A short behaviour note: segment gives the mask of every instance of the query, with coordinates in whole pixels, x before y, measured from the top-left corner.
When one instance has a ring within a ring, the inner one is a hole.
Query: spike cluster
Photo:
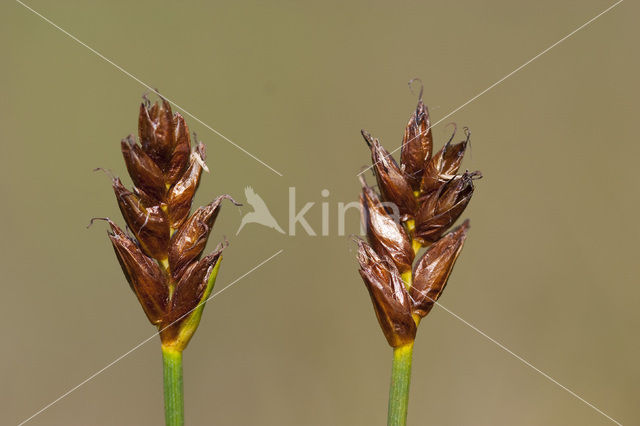
[[[138,125],[140,145],[131,134],[121,142],[121,150],[130,176],[134,184],[132,192],[126,189],[119,178],[113,178],[112,184],[120,210],[133,236],[129,236],[112,221],[107,219],[111,229],[109,236],[122,269],[150,322],[159,328],[163,346],[182,351],[188,343],[199,323],[204,303],[214,284],[225,244],[219,244],[212,254],[200,258],[220,209],[221,200],[228,199],[235,203],[229,195],[222,195],[209,204],[199,208],[190,216],[192,200],[198,186],[202,170],[206,170],[204,145],[198,141],[192,150],[188,127],[180,113],[173,114],[169,103],[163,99],[152,106],[146,100],[140,107]]]
[[[453,135],[441,150],[433,154],[433,141],[428,112],[420,98],[417,107],[410,119],[403,136],[400,166],[379,141],[363,130],[362,134],[371,151],[374,172],[379,190],[380,196],[361,178],[362,190],[360,198],[362,218],[368,242],[358,241],[359,271],[370,294],[379,323],[388,342],[394,348],[414,341],[420,319],[427,315],[441,294],[464,243],[469,226],[468,220],[452,231],[443,236],[461,215],[471,198],[474,189],[473,180],[482,176],[479,172],[467,172],[457,175],[471,134],[465,128],[466,140],[452,144]],[[414,265],[414,260],[422,246],[427,248]]]

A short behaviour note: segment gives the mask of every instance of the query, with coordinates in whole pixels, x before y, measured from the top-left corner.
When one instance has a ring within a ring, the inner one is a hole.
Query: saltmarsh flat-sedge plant
[[[188,127],[180,113],[173,114],[169,103],[164,99],[151,105],[146,96],[139,109],[138,124],[138,142],[132,134],[121,141],[121,149],[127,169],[133,183],[133,191],[128,190],[118,178],[113,178],[112,183],[118,205],[131,235],[125,232],[110,219],[104,218],[110,225],[109,236],[119,263],[130,286],[140,303],[148,319],[159,330],[163,362],[165,416],[166,426],[179,426],[184,424],[184,408],[182,362],[182,354],[199,324],[206,300],[212,291],[227,242],[219,244],[211,254],[201,257],[223,200],[227,199],[236,204],[229,195],[221,195],[209,204],[199,208],[191,215],[191,205],[203,170],[207,170],[204,145],[198,141],[192,146]]]
[[[389,345],[394,349],[388,407],[388,426],[401,426],[406,424],[414,341],[420,321],[428,314],[444,290],[456,260],[462,249],[469,227],[469,220],[445,234],[460,216],[470,201],[474,188],[473,181],[482,176],[478,171],[457,174],[471,135],[465,128],[466,140],[452,144],[453,137],[437,152],[433,154],[433,140],[428,111],[422,100],[421,90],[417,107],[410,118],[402,140],[400,165],[379,142],[363,129],[362,134],[371,152],[374,173],[379,191],[379,195],[361,178],[362,191],[360,196],[361,216],[366,233],[367,242],[357,239],[359,271],[371,298],[376,316]]]

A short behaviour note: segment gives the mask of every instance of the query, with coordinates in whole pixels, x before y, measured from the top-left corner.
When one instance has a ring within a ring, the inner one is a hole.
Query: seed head
[[[474,191],[473,181],[481,176],[480,172],[467,172],[457,175],[471,134],[465,128],[466,140],[451,145],[451,140],[433,156],[433,142],[428,111],[420,96],[416,109],[410,118],[403,137],[400,166],[379,141],[363,130],[362,134],[370,149],[373,163],[372,167],[380,192],[380,196],[361,178],[362,192],[360,198],[362,221],[365,227],[368,244],[358,240],[359,271],[370,294],[379,323],[389,344],[396,347],[413,341],[421,318],[427,315],[442,293],[463,246],[469,227],[468,220],[452,231],[444,235],[461,215],[468,204]],[[423,246],[428,248],[413,267],[414,257]],[[393,210],[385,202],[395,206],[399,217],[392,216]]]
[[[182,116],[172,112],[170,104],[164,99],[150,106],[144,102],[140,107],[138,121],[139,145],[131,134],[121,141],[121,149],[128,172],[134,185],[132,191],[128,190],[117,176],[112,179],[112,184],[121,213],[133,236],[129,236],[108,218],[110,229],[109,236],[123,271],[151,323],[158,327],[163,345],[180,351],[184,349],[198,326],[205,302],[213,287],[226,243],[218,245],[214,252],[200,259],[220,209],[222,200],[227,199],[239,206],[228,194],[220,196],[207,206],[201,207],[190,216],[191,205],[205,164],[205,146],[198,141],[192,150],[189,130]]]

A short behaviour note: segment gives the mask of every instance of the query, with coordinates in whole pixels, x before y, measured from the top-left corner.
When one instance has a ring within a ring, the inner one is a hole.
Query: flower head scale
[[[466,136],[465,140],[452,145],[451,142],[455,134],[455,126],[454,131],[449,141],[432,157],[425,163],[425,170],[419,186],[422,193],[428,193],[436,189],[441,185],[454,177],[458,171],[470,139],[471,134],[467,128],[464,129]]]
[[[411,271],[413,259],[415,254],[411,245],[411,241],[406,231],[397,219],[391,216],[385,209],[376,193],[367,185],[363,177],[361,177],[362,192],[360,196],[361,213],[368,240],[378,253],[387,257],[393,261],[400,273]]]
[[[373,248],[363,241],[358,240],[358,259],[360,266],[360,274],[369,292],[377,318],[384,334],[390,346],[395,347],[411,342],[415,339],[417,327],[412,317],[410,299],[399,273],[393,262],[387,257],[381,257]]]
[[[446,233],[462,214],[474,192],[474,180],[481,177],[480,171],[457,174],[470,139],[470,132],[465,128],[466,140],[454,144],[450,141],[433,155],[433,142],[428,111],[420,96],[416,109],[410,118],[403,137],[400,166],[381,144],[366,131],[361,132],[371,151],[374,172],[380,192],[380,196],[361,178],[362,191],[360,196],[361,216],[368,242],[358,241],[359,271],[371,297],[376,315],[388,343],[394,348],[413,341],[419,321],[428,314],[442,293],[464,244],[469,227],[468,220],[450,232]],[[428,248],[413,266],[414,258],[422,246]]]
[[[405,131],[401,147],[401,164],[404,168],[405,175],[413,191],[419,190],[423,174],[424,174],[425,164],[428,164],[432,154],[433,144],[433,140],[428,110],[420,97],[415,111],[411,117]]]
[[[414,238],[422,244],[426,244],[436,242],[453,224],[460,216],[470,201],[474,190],[473,180],[481,177],[480,172],[466,172],[462,175],[457,175],[441,185],[435,190],[428,194],[421,196],[420,201],[420,206],[415,218],[415,229]]]
[[[374,172],[382,197],[384,201],[393,202],[398,208],[401,215],[405,218],[413,217],[417,206],[413,191],[405,173],[398,165],[395,160],[387,150],[383,148],[378,139],[372,138],[370,134],[364,130],[360,131],[371,151]]]
[[[108,234],[119,262],[127,280],[138,299],[151,323],[157,325],[161,323],[169,301],[169,289],[167,285],[167,275],[155,260],[145,255],[133,239],[128,236],[113,222],[107,218],[111,230]]]
[[[112,221],[106,218],[111,228],[109,236],[122,269],[150,322],[158,327],[163,346],[180,352],[184,349],[198,326],[205,302],[213,287],[226,243],[220,245],[210,254],[200,259],[220,209],[222,201],[226,199],[239,206],[229,195],[222,195],[190,215],[192,201],[199,183],[202,170],[206,170],[204,145],[198,141],[192,150],[189,130],[181,115],[172,112],[170,104],[164,99],[151,105],[146,99],[140,106],[138,121],[139,145],[132,134],[121,141],[121,150],[134,186],[132,191],[128,190],[118,178],[113,177],[112,184],[120,210],[133,236],[128,236]]]
[[[469,226],[469,222],[467,219],[463,224],[452,231],[430,246],[417,262],[414,268],[412,284],[409,292],[412,302],[412,312],[422,318],[427,315],[444,290],[450,275],[463,246]]]

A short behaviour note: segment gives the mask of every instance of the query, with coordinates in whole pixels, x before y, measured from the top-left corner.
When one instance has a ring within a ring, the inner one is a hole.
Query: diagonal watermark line
[[[567,387],[562,384],[552,377],[532,364],[521,356],[515,353],[504,345],[481,330],[458,315],[441,304],[441,303],[429,298],[431,300],[439,307],[443,309],[448,313],[490,341],[511,355],[515,358],[541,375],[548,380],[561,388],[591,408],[617,425],[622,426],[622,424],[588,401]]]
[[[160,332],[164,330],[191,313],[191,312],[223,292],[265,264],[283,252],[285,249],[281,249],[240,276],[219,291],[215,293],[192,309],[173,322],[144,340],[125,353],[121,355],[99,370],[94,373],[78,384],[70,389],[29,417],[18,424],[18,426],[22,426],[54,405],[108,369],[157,336]]]
[[[20,0],[16,0],[16,2],[36,15],[99,57],[113,66],[117,69],[149,90],[153,92],[157,91],[152,87],[105,56],[47,18]],[[238,149],[278,175],[282,177],[284,175],[266,163],[226,136],[221,133],[169,98],[163,95],[162,97],[178,109]]]
[[[530,59],[500,79],[495,82],[485,89],[458,107],[453,110],[430,126],[424,131],[419,133],[407,142],[408,143],[427,132],[432,128],[468,105],[524,68],[584,28],[623,2],[625,0],[619,0],[583,24]],[[359,172],[357,176],[361,175],[375,166],[379,161]],[[390,155],[398,151],[401,147],[390,152],[389,155]]]

